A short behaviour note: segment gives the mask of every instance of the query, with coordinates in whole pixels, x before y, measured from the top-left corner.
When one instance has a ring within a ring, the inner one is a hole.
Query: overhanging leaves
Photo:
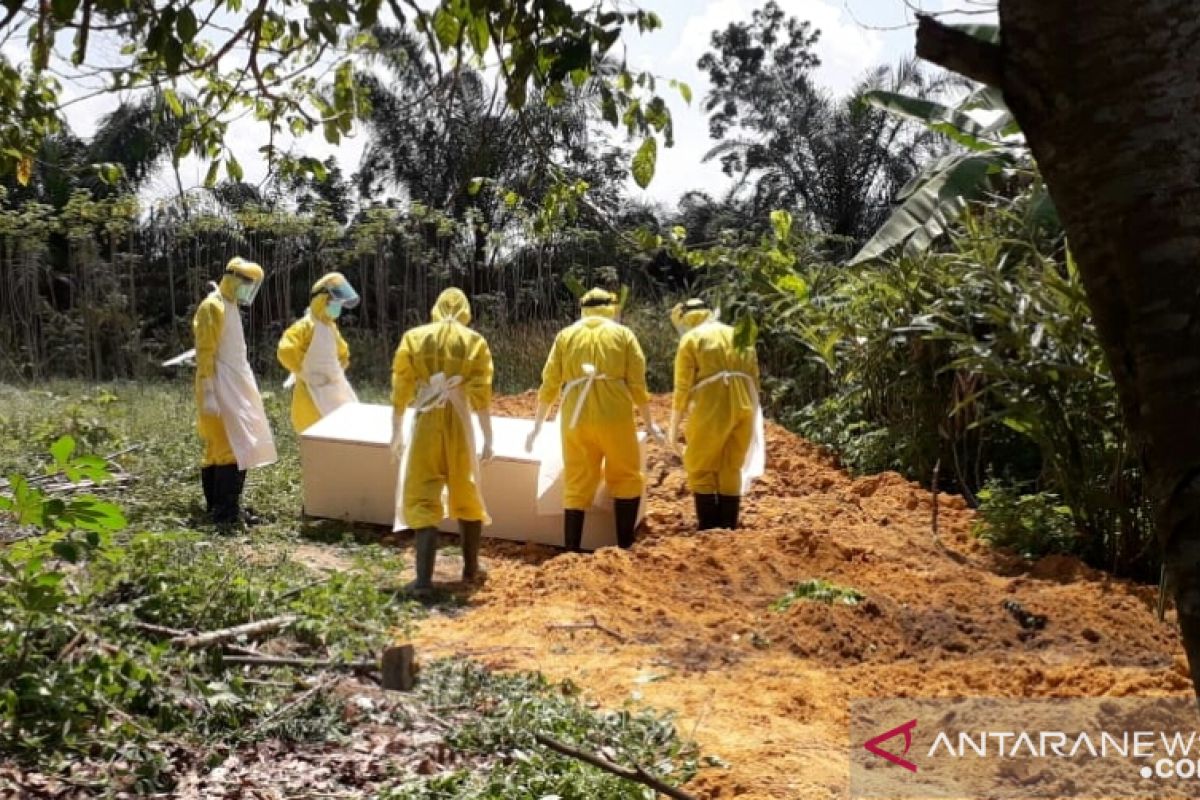
[[[983,125],[964,112],[933,101],[889,91],[877,90],[864,95],[865,101],[876,107],[906,118],[921,122],[967,148],[978,151],[990,150],[1000,145],[994,136],[996,125]]]
[[[1011,158],[1003,151],[994,151],[949,157],[939,162],[907,196],[902,204],[850,262],[856,264],[878,258],[901,246],[917,252],[926,249],[962,211],[969,201],[982,197],[987,190],[991,173],[1011,163]]]
[[[9,115],[0,129],[0,173],[16,174],[22,184],[30,179],[29,161],[45,137],[59,129],[60,84],[43,72],[59,67],[53,49],[58,32],[74,31],[76,67],[115,92],[134,92],[171,85],[182,75],[194,89],[176,156],[181,159],[191,155],[208,162],[229,160],[228,127],[233,118],[251,115],[270,129],[262,139],[284,132],[304,134],[322,128],[328,141],[336,144],[370,111],[361,84],[338,80],[332,92],[324,75],[351,73],[350,64],[373,47],[381,1],[316,0],[303,4],[280,0],[257,3],[219,3],[216,17],[189,3],[106,3],[54,0],[7,19],[8,34],[25,33],[30,43],[30,70],[0,65],[0,83],[8,85]],[[435,57],[438,80],[450,77],[468,60],[478,64],[491,56],[501,63],[500,78],[508,105],[520,109],[532,97],[561,100],[569,85],[581,89],[589,79],[603,73],[606,54],[625,30],[654,31],[662,22],[651,12],[618,13],[599,4],[579,8],[566,0],[540,0],[534,4],[508,0],[439,0],[412,14],[405,14],[405,4],[388,3],[401,26],[410,20],[421,34],[419,46]],[[651,111],[627,117],[633,134],[671,139],[671,125],[665,104],[655,94],[653,74],[642,72],[627,89],[603,97],[604,118],[615,126],[632,105]],[[101,24],[117,38],[102,62],[87,61],[88,31]],[[284,173],[298,165],[298,157],[272,152]],[[641,175],[649,174],[651,162],[643,157]]]
[[[647,137],[637,151],[632,161],[632,173],[635,181],[640,188],[646,188],[652,179],[656,169],[657,147],[657,140],[652,137]]]

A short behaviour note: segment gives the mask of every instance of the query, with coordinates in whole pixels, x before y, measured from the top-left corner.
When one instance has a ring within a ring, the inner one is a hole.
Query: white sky
[[[656,175],[648,190],[640,190],[630,181],[630,194],[636,199],[672,205],[687,190],[700,189],[718,196],[729,184],[717,162],[703,163],[702,157],[715,143],[709,138],[707,120],[699,108],[709,85],[695,64],[708,48],[711,33],[735,21],[748,20],[753,10],[765,4],[766,0],[642,0],[638,5],[659,15],[665,24],[661,30],[639,37],[634,30],[625,41],[630,68],[650,70],[663,79],[658,90],[671,107],[675,131],[675,147],[660,150]],[[971,7],[981,0],[777,0],[786,13],[809,21],[822,32],[816,50],[822,62],[817,82],[837,94],[847,91],[868,68],[881,63],[893,63],[912,54],[914,43],[913,10],[920,9],[936,12]],[[231,125],[228,141],[244,169],[246,182],[258,183],[267,170],[257,150],[266,141],[265,127],[248,120]],[[299,141],[296,148],[320,159],[335,155],[347,177],[356,170],[364,141],[360,132],[336,146],[330,146],[319,133]],[[87,137],[94,129],[96,119],[114,107],[117,98],[106,96],[77,103],[67,109],[68,122],[76,133]],[[183,166],[184,188],[201,185],[207,168],[192,160]],[[665,82],[672,78],[688,83],[694,95],[690,108]],[[163,174],[152,183],[151,194],[163,196],[175,193],[174,181]],[[11,40],[3,50],[12,61],[27,60],[23,45]],[[63,93],[70,98],[82,91],[66,85]],[[988,21],[975,15],[973,21]]]

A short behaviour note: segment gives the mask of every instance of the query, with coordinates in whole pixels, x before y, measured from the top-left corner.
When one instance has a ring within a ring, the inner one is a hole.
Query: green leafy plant
[[[997,547],[1008,548],[1027,558],[1035,558],[1052,554],[1074,553],[1079,549],[1078,534],[1071,508],[1063,504],[1057,494],[1050,492],[1023,493],[1019,488],[1003,481],[991,479],[979,493],[979,516],[974,527],[974,534]]]
[[[864,595],[855,589],[836,585],[824,579],[811,579],[796,583],[787,594],[773,602],[770,607],[773,611],[784,612],[797,602],[804,601],[817,602],[825,604],[856,605],[864,599]]]
[[[38,748],[47,740],[68,739],[107,714],[105,702],[135,701],[145,687],[147,673],[122,652],[81,665],[61,662],[57,656],[78,633],[73,616],[79,592],[60,562],[77,562],[106,551],[112,534],[125,526],[124,518],[117,506],[85,495],[66,501],[37,488],[36,480],[10,474],[7,493],[0,495],[0,522],[7,521],[26,533],[0,553],[0,629],[7,634],[0,638],[0,716],[0,735],[21,747]],[[76,443],[71,437],[61,437],[51,448],[52,461],[46,476],[63,475],[75,483],[83,478],[99,483],[111,477],[102,459],[76,454]]]
[[[31,432],[33,440],[48,447],[60,440],[64,436],[69,437],[75,446],[93,453],[115,445],[119,441],[112,427],[112,418],[117,412],[117,397],[110,391],[102,390],[79,397],[65,398],[54,398],[54,404],[60,408],[54,418],[48,418],[38,423]]]
[[[949,138],[962,149],[931,163],[899,191],[900,205],[851,260],[851,264],[865,263],[903,250],[908,256],[924,252],[953,228],[968,205],[1000,189],[1005,180],[1018,179],[1024,186],[1021,191],[1041,213],[1058,220],[1019,127],[998,89],[982,85],[953,107],[932,100],[879,89],[864,94],[865,102],[899,117],[919,122],[933,132]],[[977,38],[991,42],[999,35],[997,26],[962,25],[958,27]]]

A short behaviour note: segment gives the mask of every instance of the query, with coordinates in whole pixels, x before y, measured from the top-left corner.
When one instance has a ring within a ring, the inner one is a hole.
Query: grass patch
[[[855,589],[839,586],[823,579],[810,579],[798,583],[785,595],[772,603],[770,607],[773,611],[784,612],[796,603],[801,601],[816,602],[827,604],[856,605],[864,599],[864,595]]]
[[[287,733],[265,724],[292,690],[291,682],[253,682],[245,668],[227,668],[217,650],[175,648],[148,624],[187,632],[217,630],[282,614],[295,615],[295,624],[264,637],[272,654],[329,660],[371,660],[408,625],[418,609],[380,587],[380,572],[396,567],[382,553],[365,554],[355,568],[319,576],[282,551],[256,551],[236,541],[210,540],[195,532],[129,534],[96,541],[73,565],[56,560],[58,535],[27,537],[6,547],[0,560],[7,578],[0,594],[0,629],[10,632],[0,643],[0,736],[5,751],[34,764],[51,765],[68,758],[120,759],[142,789],[161,788],[163,746],[168,742],[198,755],[250,738]],[[317,697],[288,718],[294,721],[326,716]],[[343,727],[326,719],[323,736],[335,737]],[[240,641],[238,646],[261,647],[261,641]],[[315,731],[300,724],[291,730]]]
[[[417,695],[374,697],[375,711],[367,719],[346,693],[375,691],[369,682],[303,667],[246,667],[227,664],[219,648],[195,651],[175,646],[146,626],[204,632],[284,614],[298,618],[283,630],[231,644],[275,656],[341,661],[372,661],[425,613],[457,613],[463,602],[451,594],[420,607],[400,591],[402,559],[397,552],[371,543],[371,530],[335,521],[301,521],[299,466],[286,392],[263,391],[281,460],[248,476],[246,502],[268,521],[238,536],[220,536],[203,520],[191,383],[183,378],[154,385],[54,383],[32,392],[0,386],[0,454],[6,476],[41,476],[56,468],[47,451],[63,433],[71,434],[80,452],[107,455],[131,480],[95,486],[96,502],[121,507],[130,525],[98,532],[20,519],[12,509],[0,509],[0,753],[0,771],[51,795],[75,788],[87,795],[173,793],[186,781],[220,771],[264,792],[297,777],[292,758],[325,770],[346,768],[328,789],[339,796],[401,798],[642,798],[645,790],[535,745],[535,731],[626,764],[638,764],[672,782],[683,782],[695,771],[695,749],[678,739],[668,717],[629,709],[601,713],[586,708],[571,684],[550,684],[537,675],[497,676],[462,660],[423,666]],[[451,759],[423,774],[430,747]],[[379,726],[396,738],[380,756]],[[450,723],[445,728],[420,722],[431,714]],[[215,777],[212,792],[224,791]]]

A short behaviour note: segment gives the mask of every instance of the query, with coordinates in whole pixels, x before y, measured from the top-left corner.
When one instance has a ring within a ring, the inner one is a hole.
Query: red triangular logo
[[[903,735],[904,739],[903,755],[907,754],[912,744],[912,732],[918,721],[914,719],[867,741],[864,746],[866,750],[914,773],[917,771],[917,765],[886,750],[881,749],[879,745],[899,735]]]

